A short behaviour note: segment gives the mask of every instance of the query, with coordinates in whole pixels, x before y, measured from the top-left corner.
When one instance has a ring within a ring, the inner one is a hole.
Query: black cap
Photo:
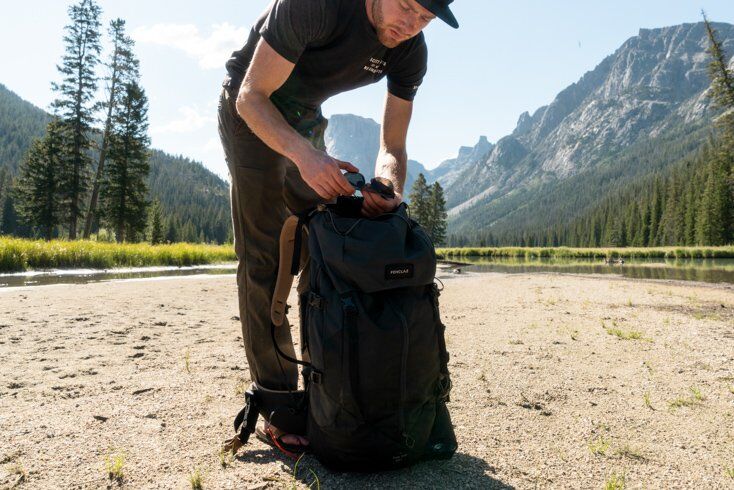
[[[433,13],[439,18],[454,28],[458,28],[459,26],[458,22],[449,8],[449,4],[453,2],[453,0],[415,0],[421,5]]]

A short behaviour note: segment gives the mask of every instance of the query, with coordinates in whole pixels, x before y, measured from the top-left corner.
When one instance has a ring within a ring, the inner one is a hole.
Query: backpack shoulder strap
[[[291,216],[286,220],[281,232],[279,246],[279,263],[277,279],[271,305],[271,320],[274,325],[281,326],[287,313],[287,300],[293,283],[293,279],[299,272],[308,255],[306,250],[307,244],[308,229],[305,225],[308,215],[304,213],[299,213]]]

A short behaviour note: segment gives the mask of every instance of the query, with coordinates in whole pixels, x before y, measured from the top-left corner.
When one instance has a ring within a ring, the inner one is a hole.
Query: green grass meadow
[[[583,258],[589,259],[620,258],[655,258],[678,259],[693,259],[734,258],[734,246],[722,246],[718,247],[665,247],[643,248],[581,248],[559,247],[550,248],[536,247],[490,247],[476,248],[472,247],[456,248],[437,248],[437,254],[440,259],[458,259],[471,257],[494,258],[525,258],[529,259],[542,258],[562,258],[566,259]]]
[[[31,270],[81,268],[107,269],[125,267],[164,266],[185,266],[209,264],[237,261],[233,245],[214,245],[179,243],[167,245],[153,245],[142,243],[121,244],[89,241],[75,241],[53,240],[49,242],[41,240],[30,240],[7,237],[0,237],[0,272],[19,272]]]

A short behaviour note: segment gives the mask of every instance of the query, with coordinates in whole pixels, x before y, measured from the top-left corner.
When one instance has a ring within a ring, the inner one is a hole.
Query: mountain
[[[380,125],[371,119],[349,114],[330,116],[325,136],[327,151],[332,157],[349,162],[358,167],[367,180],[371,179],[374,175],[375,162],[379,152],[380,136]],[[405,199],[419,173],[423,173],[426,177],[429,173],[422,164],[414,160],[409,159],[405,187]]]
[[[47,113],[24,100],[0,83],[0,168],[6,168],[12,173],[16,172],[23,156],[33,140],[42,136],[45,132],[45,128],[50,118]]]
[[[511,230],[520,233],[555,222],[572,220],[615,188],[667,167],[696,151],[706,139],[705,135],[711,119],[710,102],[706,95],[710,83],[707,72],[710,59],[707,53],[708,40],[703,22],[655,29],[643,29],[579,80],[558,94],[552,102],[531,114],[522,114],[513,133],[501,138],[486,156],[464,165],[445,190],[449,207],[449,232],[458,235],[471,233],[479,229],[501,233]],[[716,22],[715,26],[727,53],[734,52],[734,26]]]
[[[229,201],[229,184],[197,162],[178,156],[173,156],[158,150],[152,150],[148,183],[150,200],[160,199],[164,215],[178,227],[179,239],[189,241],[215,241],[221,243],[227,240],[230,235],[231,223]],[[0,83],[0,173],[4,169],[15,175],[22,158],[33,140],[43,135],[50,115],[21,98]]]

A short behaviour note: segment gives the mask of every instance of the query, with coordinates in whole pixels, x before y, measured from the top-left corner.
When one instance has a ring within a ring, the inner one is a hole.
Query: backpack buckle
[[[315,293],[311,292],[309,294],[308,305],[317,309],[322,309],[324,302],[324,298],[319,295]]]

